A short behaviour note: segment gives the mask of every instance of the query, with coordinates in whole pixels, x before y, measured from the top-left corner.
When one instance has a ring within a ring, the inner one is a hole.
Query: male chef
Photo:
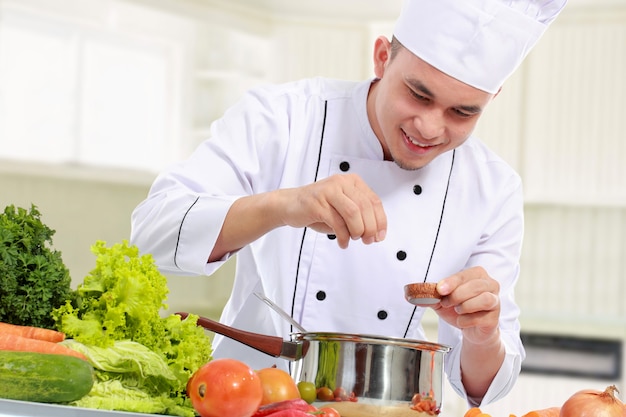
[[[236,254],[234,287],[220,321],[236,328],[287,338],[293,328],[253,295],[258,291],[277,303],[307,330],[365,334],[426,340],[421,320],[426,308],[433,308],[439,317],[439,343],[452,347],[444,363],[450,385],[472,405],[491,403],[507,394],[517,379],[525,353],[519,337],[519,310],[514,299],[523,231],[523,205],[521,177],[471,133],[484,110],[565,5],[565,0],[407,0],[390,39],[379,37],[373,46],[374,78],[355,82],[317,78],[253,89],[211,126],[211,135],[190,157],[158,175],[147,197],[133,212],[131,240],[143,253],[151,253],[164,274],[211,274]],[[214,357],[239,358],[257,370],[275,364],[287,368],[289,364],[226,338],[215,336]],[[436,282],[442,301],[429,307],[415,306],[404,300],[403,285],[416,282]]]

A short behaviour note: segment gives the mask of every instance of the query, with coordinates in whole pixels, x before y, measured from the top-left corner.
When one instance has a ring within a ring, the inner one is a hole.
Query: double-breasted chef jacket
[[[523,225],[522,190],[520,176],[476,138],[471,136],[463,145],[442,155],[423,168],[411,171],[401,169],[393,162],[383,160],[383,150],[368,121],[365,102],[371,81],[352,82],[315,78],[277,86],[262,86],[251,91],[211,126],[211,137],[202,143],[188,159],[173,166],[157,177],[146,199],[133,211],[131,241],[144,253],[151,253],[164,274],[213,274],[234,252],[217,262],[206,263],[231,204],[240,197],[282,188],[298,187],[335,174],[356,173],[381,197],[388,220],[386,240],[368,246],[353,240],[347,249],[340,249],[334,237],[306,228],[279,227],[236,252],[236,273],[232,292],[219,321],[237,328],[287,338],[294,329],[253,294],[260,291],[287,311],[308,331],[330,331],[427,340],[420,322],[425,310],[405,302],[403,285],[427,280],[435,282],[468,267],[481,266],[500,283],[501,310],[500,329],[507,357],[482,403],[491,402],[505,395],[516,381],[525,352],[519,339],[519,310],[514,300],[514,286],[518,277]],[[287,369],[290,364],[218,335],[213,341],[214,357],[239,358],[255,369],[276,365]],[[445,371],[452,386],[461,396],[465,396],[460,374],[461,331],[440,320],[437,342],[453,348],[446,356]]]

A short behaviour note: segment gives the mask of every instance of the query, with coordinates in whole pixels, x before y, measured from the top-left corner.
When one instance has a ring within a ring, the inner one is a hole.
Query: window
[[[47,5],[49,9],[21,7],[30,0],[0,5],[0,158],[33,161],[128,168],[151,171],[157,171],[177,156],[178,149],[184,148],[182,133],[182,84],[185,52],[191,27],[183,19],[120,2],[87,1],[82,8],[73,7],[67,0],[54,0]]]

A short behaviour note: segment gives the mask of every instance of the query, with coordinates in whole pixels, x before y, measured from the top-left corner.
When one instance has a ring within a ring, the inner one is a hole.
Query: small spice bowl
[[[441,295],[437,291],[436,287],[437,283],[431,282],[425,282],[421,283],[415,283],[404,285],[405,299],[410,303],[416,305],[429,305],[438,303],[441,299]]]

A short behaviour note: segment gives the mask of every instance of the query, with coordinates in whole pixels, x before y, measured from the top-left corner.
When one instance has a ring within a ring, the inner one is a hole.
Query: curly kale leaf
[[[10,205],[0,215],[0,301],[0,321],[21,325],[27,325],[55,329],[55,323],[51,314],[54,309],[59,307],[74,296],[70,287],[71,277],[59,251],[52,249],[52,237],[55,232],[41,221],[41,215],[35,204],[28,210]]]

